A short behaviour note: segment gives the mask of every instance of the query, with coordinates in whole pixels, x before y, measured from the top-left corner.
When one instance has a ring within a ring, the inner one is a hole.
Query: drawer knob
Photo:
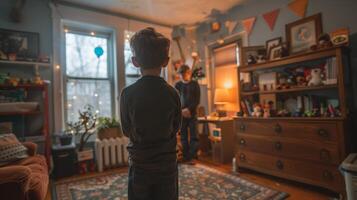
[[[276,142],[275,145],[275,149],[280,151],[281,149],[282,151],[282,146],[281,142]]]
[[[240,139],[240,145],[243,146],[247,143],[246,142],[244,139]]]
[[[276,124],[274,129],[276,133],[281,133],[282,131],[282,127],[278,124]]]
[[[276,163],[276,167],[280,170],[282,170],[284,167],[283,162],[280,160],[279,159]]]
[[[331,172],[327,170],[324,170],[322,175],[324,180],[329,181],[333,180],[333,176]]]
[[[241,161],[245,161],[246,159],[246,158],[245,154],[241,153],[240,155],[240,159]]]
[[[328,132],[324,129],[319,129],[318,131],[318,135],[324,138],[328,138],[329,136]]]
[[[240,131],[244,132],[246,128],[244,124],[242,124],[244,123],[240,124]]]
[[[325,149],[321,149],[320,152],[320,159],[324,161],[330,161],[331,158],[330,153],[329,151]]]

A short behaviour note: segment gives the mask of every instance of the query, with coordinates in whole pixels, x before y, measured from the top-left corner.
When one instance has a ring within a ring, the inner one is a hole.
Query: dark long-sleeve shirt
[[[192,116],[195,116],[197,111],[197,106],[199,105],[200,101],[200,89],[199,85],[197,81],[191,81],[187,83],[185,83],[181,81],[180,81],[175,84],[175,88],[179,91],[181,101],[181,105],[182,109],[187,108],[190,110]]]
[[[163,78],[156,76],[144,76],[135,83],[127,87],[122,91],[120,101],[120,108],[121,124],[124,135],[130,138],[130,142],[128,146],[129,156],[129,160],[133,166],[150,167],[176,163],[176,135],[181,125],[181,106],[179,97],[177,91],[167,83]]]

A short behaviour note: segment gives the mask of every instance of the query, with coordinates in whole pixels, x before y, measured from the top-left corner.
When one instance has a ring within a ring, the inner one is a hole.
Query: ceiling
[[[231,8],[236,5],[240,4],[245,0],[99,0],[65,0],[68,2],[86,7],[92,8],[118,13],[139,19],[164,25],[168,25],[193,24],[203,20],[210,15],[212,9],[218,10],[223,12]]]

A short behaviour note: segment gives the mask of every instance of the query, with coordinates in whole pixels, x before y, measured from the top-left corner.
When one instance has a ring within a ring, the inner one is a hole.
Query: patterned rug
[[[262,186],[253,183],[233,175],[232,175],[198,164],[194,166],[184,165],[179,165],[179,186],[180,200],[221,200],[225,199],[230,200],[279,200],[287,198],[289,196],[287,193],[281,192]],[[127,173],[123,171],[107,174],[99,174],[93,177],[90,177],[72,180],[61,181],[54,183],[53,194],[53,200],[127,200]]]

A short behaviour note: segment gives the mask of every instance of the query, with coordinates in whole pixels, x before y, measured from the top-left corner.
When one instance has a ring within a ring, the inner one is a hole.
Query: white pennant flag
[[[232,21],[228,20],[225,22],[225,26],[227,27],[229,35],[230,34],[231,34],[233,30],[234,30],[238,23],[237,21]]]

